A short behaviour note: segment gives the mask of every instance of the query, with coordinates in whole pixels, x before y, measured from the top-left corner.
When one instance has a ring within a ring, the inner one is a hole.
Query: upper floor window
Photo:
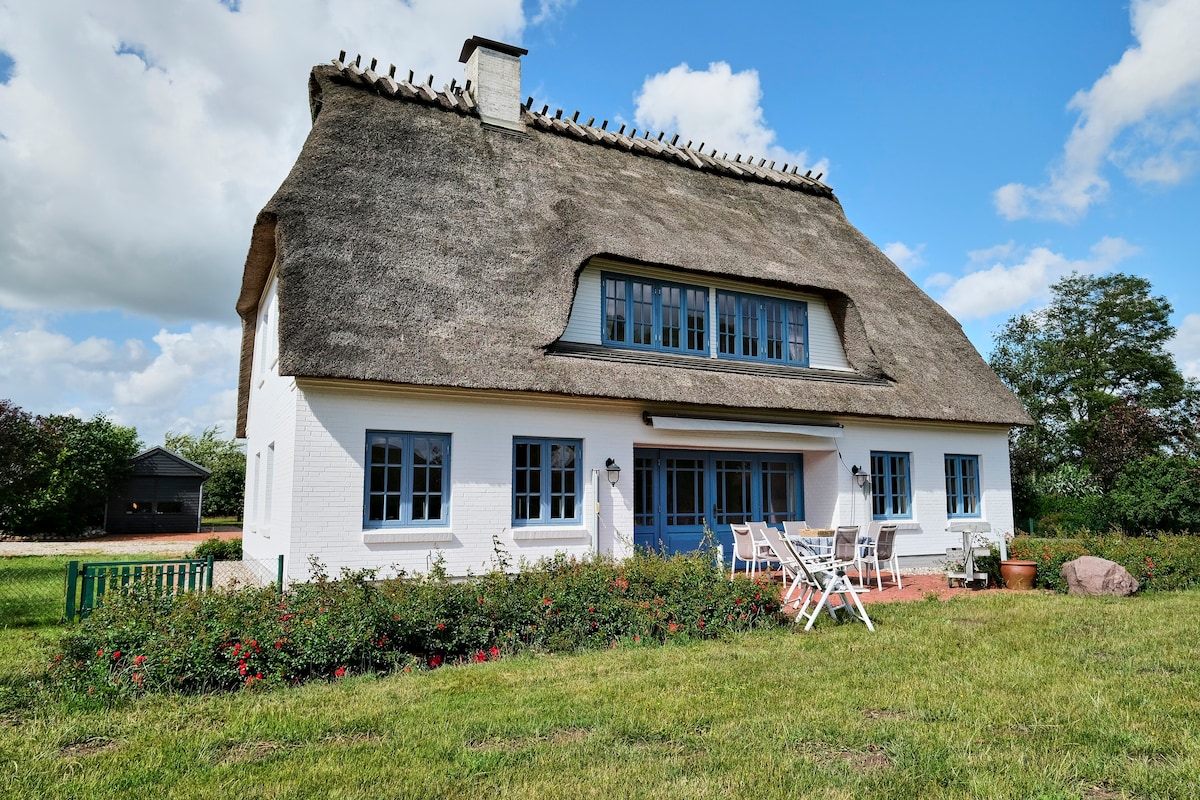
[[[367,435],[367,464],[365,526],[370,527],[445,525],[448,521],[447,495],[450,436],[445,434],[369,431]]]
[[[911,505],[910,453],[878,452],[872,451],[871,459],[872,515],[876,519],[912,518]]]
[[[708,292],[705,288],[607,273],[603,275],[604,307],[603,343],[610,345],[702,354],[708,352],[707,331]]]
[[[550,524],[581,521],[581,442],[574,440],[515,438],[513,462],[513,524]]]
[[[807,310],[805,302],[723,291],[717,291],[718,357],[785,363],[800,366],[808,366],[807,338]]]
[[[946,455],[944,459],[945,463],[947,514],[952,517],[980,517],[979,501],[978,455]]]

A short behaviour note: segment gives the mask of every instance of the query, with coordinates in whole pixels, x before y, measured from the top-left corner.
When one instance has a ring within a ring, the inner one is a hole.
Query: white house
[[[673,136],[587,120],[520,100],[520,48],[475,37],[463,46],[467,80],[438,89],[342,60],[313,70],[309,83],[313,128],[292,172],[256,220],[237,309],[243,320],[238,435],[246,436],[249,459],[244,548],[251,558],[285,554],[290,576],[304,576],[310,554],[329,566],[424,572],[439,557],[453,575],[491,565],[496,542],[515,559],[598,550],[621,556],[637,544],[677,551],[694,547],[707,526],[728,543],[731,522],[804,518],[814,527],[896,520],[900,555],[934,554],[961,540],[946,528],[956,520],[989,522],[996,532],[1013,529],[1007,433],[1030,420],[949,316],[846,220],[840,203],[818,176]]]

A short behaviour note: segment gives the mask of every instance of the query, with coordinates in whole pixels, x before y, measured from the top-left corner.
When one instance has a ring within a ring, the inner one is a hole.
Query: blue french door
[[[775,524],[788,520],[803,519],[802,455],[792,454],[636,449],[634,455],[634,545],[669,554],[694,550],[701,544],[706,524],[724,546],[727,555],[733,552],[731,525],[760,520]]]

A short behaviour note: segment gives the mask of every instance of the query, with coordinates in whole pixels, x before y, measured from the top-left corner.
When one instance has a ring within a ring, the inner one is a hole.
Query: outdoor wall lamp
[[[606,468],[607,478],[612,486],[615,487],[619,479],[621,468],[618,466],[613,458],[608,458],[606,461]]]
[[[855,477],[857,484],[860,488],[864,488],[870,484],[870,477],[860,466],[856,465],[851,468],[852,475]]]

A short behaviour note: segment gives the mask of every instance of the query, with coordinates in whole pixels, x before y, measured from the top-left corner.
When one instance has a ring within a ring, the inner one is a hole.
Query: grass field
[[[566,657],[531,657],[383,678],[366,676],[284,690],[201,697],[150,697],[117,709],[9,697],[0,720],[1,783],[7,797],[76,797],[130,795],[190,798],[512,797],[751,798],[1194,798],[1200,783],[1200,674],[1195,665],[1195,643],[1200,636],[1200,592],[1179,592],[1115,600],[1009,594],[871,607],[879,632],[823,621],[813,633],[772,632],[707,644],[625,648]],[[10,693],[38,667],[20,675],[4,660]]]

